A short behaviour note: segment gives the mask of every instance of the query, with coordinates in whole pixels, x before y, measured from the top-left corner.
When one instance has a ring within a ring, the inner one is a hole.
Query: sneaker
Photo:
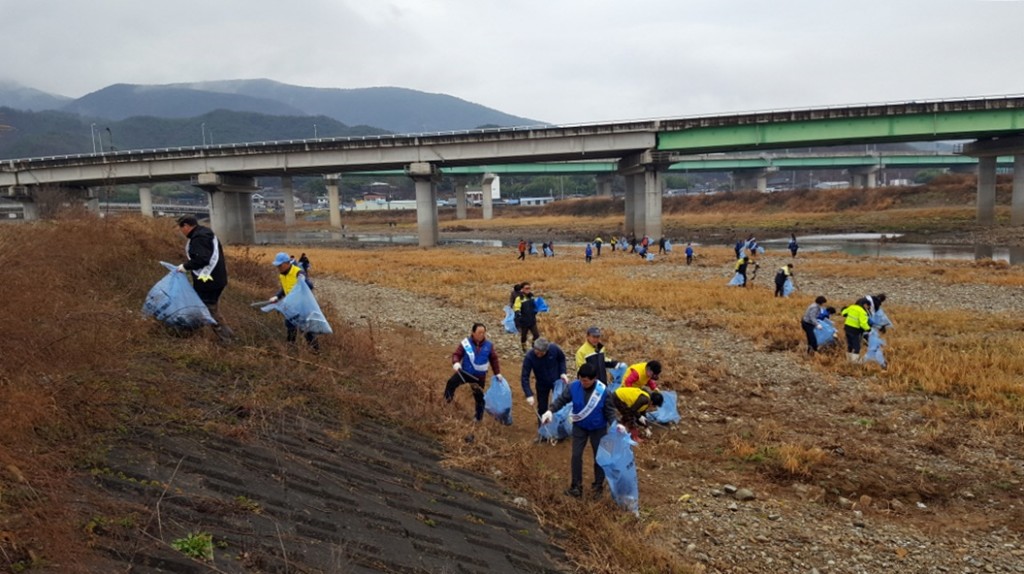
[[[575,485],[564,491],[564,495],[578,498],[582,497],[582,489],[579,485]]]

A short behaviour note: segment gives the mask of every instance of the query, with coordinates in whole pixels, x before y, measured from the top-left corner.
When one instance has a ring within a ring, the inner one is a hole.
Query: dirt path
[[[1024,571],[1024,547],[1019,536],[1024,510],[1017,501],[1024,476],[1018,436],[994,443],[974,428],[938,428],[920,414],[935,399],[917,395],[891,395],[877,390],[872,376],[840,377],[817,369],[799,353],[769,351],[722,327],[690,325],[684,318],[669,320],[644,312],[596,309],[592,300],[559,300],[558,316],[581,332],[590,324],[614,325],[617,330],[642,333],[652,348],[670,345],[687,350],[687,364],[670,366],[696,372],[697,388],[680,393],[683,424],[664,430],[637,451],[643,505],[647,518],[660,526],[650,535],[651,542],[670,545],[713,572],[765,572],[798,571],[847,572]],[[439,345],[453,346],[479,314],[468,308],[384,286],[321,278],[318,287],[322,295],[346,302],[337,309],[354,323],[373,321],[382,328],[411,329]],[[886,280],[890,299],[929,309],[960,309],[1008,313],[1020,308],[1021,291],[980,285],[946,286],[935,282]],[[744,465],[727,453],[745,439],[755,445],[767,443],[820,449],[826,459],[812,477],[799,481],[759,464],[756,449]],[[504,368],[518,402],[518,337],[489,330],[502,356]],[[855,295],[874,291],[867,281],[839,282],[810,278],[802,280],[802,290]],[[722,268],[663,266],[642,270],[646,273],[690,273],[724,283]],[[568,454],[562,446],[537,452],[544,464],[567,465]],[[756,499],[738,503],[724,490],[727,484],[753,489]],[[527,423],[509,438],[528,441],[533,428]],[[562,345],[570,357],[578,342]]]

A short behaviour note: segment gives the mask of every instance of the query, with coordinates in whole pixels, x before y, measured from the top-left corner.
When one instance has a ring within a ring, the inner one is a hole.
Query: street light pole
[[[201,122],[202,141],[202,145],[204,146],[208,145],[206,143],[206,137],[205,122],[203,122],[202,124]]]
[[[96,124],[92,123],[90,127],[91,133],[91,137],[92,149],[94,155],[97,151],[96,137],[95,128]]]
[[[105,130],[108,134],[108,144],[111,152],[113,152],[115,149],[113,145],[112,138],[112,133],[109,127],[106,127]]]
[[[318,137],[317,128],[317,124],[314,123],[313,125],[314,135],[314,139],[317,139]]]

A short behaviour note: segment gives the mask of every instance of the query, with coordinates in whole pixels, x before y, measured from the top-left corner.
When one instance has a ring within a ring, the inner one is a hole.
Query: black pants
[[[601,249],[602,245],[601,244],[597,244],[596,247],[596,255],[599,256],[600,256],[601,252]]]
[[[861,350],[861,338],[865,332],[860,329],[846,325],[843,325],[847,343],[847,351],[850,353],[854,353],[859,354]]]
[[[784,294],[785,279],[780,282],[777,278],[775,284],[775,289],[774,296],[778,297],[782,297]]]
[[[599,443],[607,432],[607,427],[603,426],[595,430],[587,430],[574,423],[572,434],[571,477],[571,486],[582,488],[583,479],[582,474],[582,464],[583,453],[589,441],[595,458],[594,467],[594,477],[593,488],[602,488],[605,480],[605,474],[602,468],[596,462],[596,456]]]
[[[526,251],[520,251],[517,259],[520,260],[525,260]]]
[[[477,421],[482,420],[485,405],[483,387],[483,381],[461,370],[459,373],[455,373],[447,382],[444,394],[445,401],[449,403],[453,400],[455,391],[460,385],[468,383],[476,383],[476,385],[471,387],[475,403],[475,418]]]
[[[294,343],[297,338],[297,326],[286,319],[285,323],[287,334],[287,341],[290,343]],[[319,344],[314,333],[304,332],[304,338],[313,350],[319,350]]]
[[[550,398],[554,390],[554,381],[545,383],[538,380],[536,384],[536,407],[538,415],[543,415],[548,409]]]
[[[805,333],[807,339],[808,353],[815,352],[818,350],[817,340],[815,330],[816,332],[816,324],[801,321],[801,325]]]
[[[536,321],[529,325],[523,324],[521,320],[520,325],[521,345],[525,346],[528,333],[532,334],[532,338],[531,343],[540,337],[539,331],[537,326]]]
[[[686,264],[689,265],[692,263],[693,256],[691,255],[687,255],[686,258]]]

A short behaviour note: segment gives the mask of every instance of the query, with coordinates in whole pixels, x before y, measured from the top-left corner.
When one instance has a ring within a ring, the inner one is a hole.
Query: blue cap
[[[288,254],[284,252],[280,252],[275,255],[272,263],[275,267],[287,262],[290,262],[290,258]]]

